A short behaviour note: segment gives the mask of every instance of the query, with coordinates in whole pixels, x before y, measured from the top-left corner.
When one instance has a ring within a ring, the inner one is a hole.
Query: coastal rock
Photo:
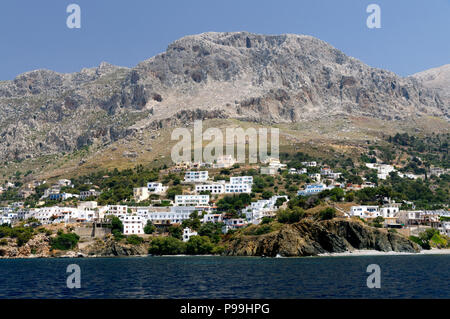
[[[390,251],[415,253],[420,251],[419,246],[400,235],[383,231],[372,227],[367,226],[358,221],[335,219],[336,220],[317,222],[309,220],[304,220],[297,223],[283,226],[280,230],[261,236],[245,236],[239,235],[231,239],[227,244],[225,254],[235,256],[262,256],[262,255],[274,257],[280,255],[285,257],[304,256],[313,256],[326,253],[339,253],[356,249],[376,250],[386,252]]]
[[[77,252],[87,256],[111,257],[116,256],[131,256],[148,255],[148,244],[144,243],[143,244],[135,245],[115,241],[112,237],[109,236],[103,240],[97,240],[92,244]]]

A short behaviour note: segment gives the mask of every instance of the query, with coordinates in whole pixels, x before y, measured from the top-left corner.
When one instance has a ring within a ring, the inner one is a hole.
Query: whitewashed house
[[[188,171],[185,173],[184,182],[189,183],[195,183],[204,182],[208,180],[208,171]]]
[[[183,229],[183,234],[182,236],[183,242],[188,242],[191,237],[193,236],[197,236],[198,234],[197,232],[190,229],[190,228],[187,227]]]
[[[176,195],[175,198],[175,205],[178,206],[207,206],[209,203],[209,199],[210,201],[209,195]]]

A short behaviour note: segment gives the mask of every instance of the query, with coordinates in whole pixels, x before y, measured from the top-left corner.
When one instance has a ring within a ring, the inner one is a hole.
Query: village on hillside
[[[308,210],[327,207],[333,217],[360,219],[371,226],[390,229],[409,237],[418,236],[429,228],[450,237],[450,214],[447,197],[437,203],[415,201],[408,198],[400,201],[392,198],[381,182],[389,180],[394,187],[399,183],[421,183],[426,178],[448,177],[449,170],[433,166],[424,174],[402,173],[392,165],[371,162],[363,165],[364,174],[358,175],[341,168],[334,170],[328,165],[312,159],[301,161],[306,157],[300,153],[301,156],[287,157],[285,163],[273,157],[260,165],[239,165],[231,155],[222,156],[213,163],[183,163],[139,174],[140,167],[134,172],[135,176],[141,176],[140,187],[133,187],[131,197],[124,196],[114,203],[120,180],[112,181],[108,175],[99,178],[109,181],[109,187],[101,187],[86,178],[82,180],[59,179],[53,185],[43,181],[33,181],[16,190],[24,200],[12,201],[0,209],[0,226],[28,226],[65,225],[82,237],[103,237],[111,232],[112,217],[118,218],[123,226],[121,230],[124,236],[166,236],[176,233],[178,239],[188,242],[192,236],[198,236],[199,224],[214,224],[224,234],[253,225],[260,225],[287,213],[294,214],[295,208],[288,204],[295,198],[296,205]],[[6,183],[0,190],[4,192],[17,188],[13,183]],[[26,200],[33,196],[40,199],[32,205]],[[145,176],[150,176],[150,180],[145,180]]]

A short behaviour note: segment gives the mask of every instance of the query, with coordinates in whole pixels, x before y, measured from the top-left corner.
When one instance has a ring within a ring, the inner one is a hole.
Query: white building
[[[287,202],[289,197],[285,196],[274,196],[269,199],[263,200],[258,200],[257,202],[253,202],[247,207],[242,210],[242,213],[245,214],[248,221],[253,224],[259,224],[263,217],[271,217],[275,216],[278,207],[276,207],[276,201],[280,198],[285,198]]]
[[[121,216],[119,217],[123,224],[123,228],[124,228],[123,232],[125,235],[140,234],[144,234],[143,227],[143,219],[139,216],[138,216],[127,214],[128,215]]]
[[[209,203],[209,199],[210,201],[209,195],[176,195],[175,198],[175,205],[178,206],[207,206]]]
[[[307,169],[305,168],[298,169],[298,170],[294,168],[290,168],[289,170],[289,174],[307,174]]]
[[[375,169],[377,172],[378,179],[384,180],[388,177],[390,172],[394,172],[396,171],[394,167],[391,165],[384,164],[370,163],[366,163],[366,166],[371,169]]]
[[[134,199],[136,202],[140,202],[148,199],[150,195],[150,193],[148,187],[140,187],[136,188],[133,188],[133,195]]]
[[[233,156],[231,155],[221,155],[223,156],[219,156],[216,161],[213,165],[213,168],[229,168],[233,166],[236,162]]]
[[[383,205],[380,209],[380,215],[384,218],[393,218],[397,216],[399,212],[400,208],[400,204],[395,204],[389,204]]]
[[[102,193],[94,189],[91,189],[87,191],[81,191],[79,196],[81,200],[85,200],[86,198],[93,197],[97,197]]]
[[[242,218],[236,218],[232,219],[228,219],[224,220],[224,224],[225,224],[222,228],[222,232],[225,233],[226,233],[230,230],[238,229],[246,226],[247,224],[248,226],[248,222]]]
[[[225,184],[225,193],[251,193],[252,188],[251,184],[246,183],[236,184],[229,183]]]
[[[313,161],[309,162],[301,162],[301,165],[307,167],[315,167],[317,166],[317,162]]]
[[[126,205],[108,205],[107,208],[107,214],[115,215],[117,216],[121,214],[126,214],[128,209],[128,206]]]
[[[62,187],[66,186],[70,186],[72,185],[71,180],[67,179],[61,179],[59,180],[58,181],[58,185]]]
[[[352,206],[349,215],[352,216],[357,216],[361,218],[375,218],[379,216],[380,216],[379,206]]]
[[[149,193],[153,194],[157,194],[160,195],[165,194],[168,188],[167,186],[163,186],[163,184],[161,183],[153,182],[149,182],[147,185],[147,186]]]
[[[221,182],[213,183],[196,185],[195,188],[196,193],[199,193],[203,191],[208,191],[212,194],[220,194],[225,193],[225,182],[223,181]]]
[[[193,183],[204,182],[208,180],[208,171],[187,171],[185,174],[185,176],[184,181],[188,183]]]
[[[253,184],[253,176],[232,176],[234,177],[230,177],[230,184]]]
[[[317,194],[327,189],[330,189],[330,187],[328,187],[324,184],[308,184],[304,190],[301,190],[296,193],[300,196],[308,196],[312,195]]]
[[[197,236],[198,234],[197,232],[190,229],[190,228],[187,227],[183,229],[183,234],[182,236],[183,242],[188,242],[191,237],[193,236]]]

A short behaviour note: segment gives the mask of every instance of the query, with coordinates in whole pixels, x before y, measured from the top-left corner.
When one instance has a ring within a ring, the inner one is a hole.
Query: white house
[[[72,185],[71,180],[67,179],[61,179],[59,180],[58,181],[58,185],[63,187],[64,186],[70,186]]]
[[[123,224],[124,229],[123,232],[125,235],[138,234],[144,234],[143,227],[143,219],[139,216],[137,216],[128,214],[123,216],[119,217]]]
[[[312,195],[317,194],[327,189],[330,189],[324,184],[308,184],[304,190],[300,190],[297,194],[300,196],[308,196]]]
[[[89,197],[97,197],[102,193],[94,189],[91,189],[87,191],[81,191],[80,194],[80,199],[83,200],[84,200]]]
[[[379,206],[352,206],[349,215],[352,216],[357,216],[363,218],[375,218],[379,216],[380,216]]]
[[[375,169],[377,172],[378,179],[380,179],[385,180],[389,174],[391,172],[392,172],[396,171],[394,167],[391,165],[384,164],[370,163],[366,163],[366,166],[371,169]]]
[[[248,222],[242,218],[236,218],[232,219],[225,219],[224,222],[225,225],[222,227],[222,231],[223,233],[227,233],[229,230],[236,229],[244,227],[248,224]]]
[[[253,184],[253,176],[232,176],[234,177],[230,177],[230,184]]]
[[[310,167],[315,167],[317,166],[317,162],[313,161],[309,162],[301,162],[302,167],[303,166]]]
[[[147,185],[148,191],[149,193],[156,194],[162,194],[166,193],[166,192],[168,188],[167,186],[163,186],[162,183],[150,182]]]
[[[187,227],[183,229],[183,234],[182,236],[183,242],[188,242],[191,237],[193,236],[197,236],[198,234],[197,232],[190,229],[190,228]]]
[[[222,155],[217,158],[215,163],[213,165],[214,168],[228,168],[233,166],[236,162],[233,156],[231,155]]]
[[[126,205],[108,205],[107,208],[107,214],[110,214],[118,216],[118,215],[122,214],[126,214],[127,212],[128,206]]]
[[[208,180],[208,171],[187,171],[185,174],[185,176],[184,181],[188,183],[193,183],[204,182]]]
[[[380,215],[384,218],[393,218],[397,216],[399,212],[400,208],[400,204],[395,204],[389,204],[383,205],[380,209]]]
[[[209,195],[176,195],[175,198],[175,205],[178,206],[204,206],[208,205],[209,201],[210,200]]]
[[[245,214],[248,221],[253,224],[259,224],[263,217],[272,217],[275,215],[277,208],[275,205],[277,200],[280,198],[285,198],[287,202],[289,197],[285,196],[274,196],[269,199],[263,200],[258,200],[257,202],[253,202],[248,206],[242,210],[242,213]]]
[[[196,185],[195,188],[196,193],[199,193],[203,191],[208,191],[212,194],[220,194],[225,193],[225,182],[223,181],[221,182],[213,183]]]
[[[133,195],[134,199],[136,202],[140,202],[145,200],[149,198],[150,194],[148,187],[140,187],[136,188],[133,188]]]
[[[252,188],[251,184],[246,183],[236,184],[231,183],[227,183],[226,185],[225,183],[225,193],[251,193]]]

